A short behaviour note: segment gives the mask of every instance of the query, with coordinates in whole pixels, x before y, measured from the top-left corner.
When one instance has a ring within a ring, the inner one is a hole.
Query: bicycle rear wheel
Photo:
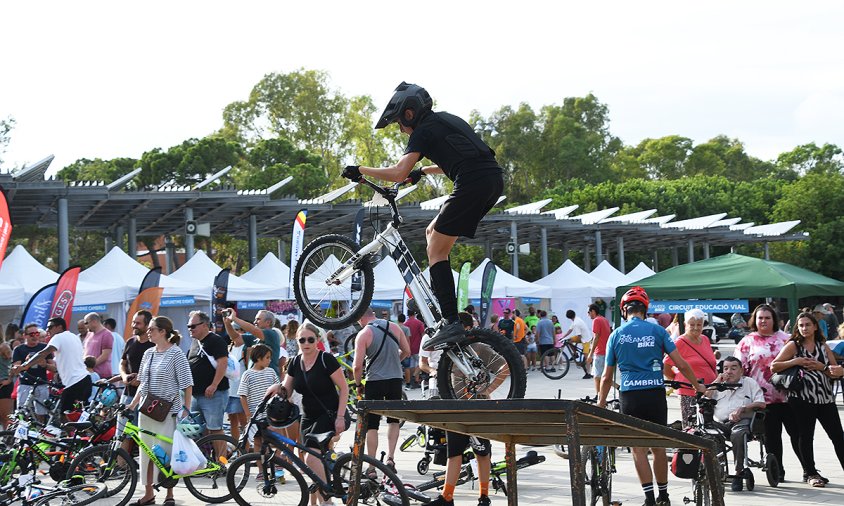
[[[570,360],[563,351],[563,348],[555,348],[550,349],[543,353],[540,359],[540,370],[547,378],[556,380],[564,377],[567,373],[570,367]]]
[[[397,475],[382,462],[366,455],[360,455],[363,470],[361,476],[358,499],[359,504],[375,505],[386,504],[393,505],[398,504],[409,505],[409,500],[406,489]],[[348,453],[339,456],[335,462],[332,474],[332,481],[336,496],[342,497],[345,502],[349,489],[352,465],[352,454]]]
[[[101,445],[87,448],[81,451],[69,464],[66,479],[70,479],[76,476],[80,476],[85,480],[85,484],[102,483],[107,486],[106,492],[97,498],[97,504],[105,506],[125,506],[132,498],[138,483],[138,473],[134,459],[122,448],[113,451],[110,445]]]
[[[373,268],[368,257],[359,258],[354,262],[353,267],[343,279],[328,281],[346,262],[356,257],[359,245],[344,235],[328,234],[317,238],[306,246],[297,261],[294,273],[294,291],[299,308],[305,317],[318,326],[330,329],[340,329],[357,322],[369,306],[373,296],[374,284]],[[353,278],[359,279],[359,286],[353,283]]]
[[[197,439],[196,443],[208,461],[206,468],[217,467],[215,471],[183,477],[184,483],[193,496],[202,501],[210,503],[222,503],[228,501],[231,497],[226,485],[227,465],[240,455],[236,441],[232,438],[223,434],[210,434]]]
[[[273,457],[270,461],[270,466],[266,474],[258,467],[264,457],[259,453],[248,453],[233,460],[229,466],[226,482],[230,496],[241,506],[288,505],[305,506],[309,501],[308,487],[302,474],[288,462],[277,456]],[[283,479],[275,474],[278,470],[284,471]]]
[[[526,390],[526,373],[522,359],[513,343],[500,334],[487,329],[474,328],[467,332],[466,337],[444,350],[439,362],[437,376],[437,384],[441,397],[445,399],[463,399],[486,398],[490,399],[523,398]],[[472,371],[468,377],[453,360],[451,354],[453,352],[461,363]]]

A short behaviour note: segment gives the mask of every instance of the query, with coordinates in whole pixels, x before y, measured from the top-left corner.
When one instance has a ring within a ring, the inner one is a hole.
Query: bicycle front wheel
[[[262,466],[263,456],[259,453],[248,453],[233,460],[229,465],[226,482],[230,496],[241,506],[288,505],[306,506],[309,500],[308,487],[301,473],[286,461],[277,456],[272,457],[265,473]]]
[[[189,476],[183,477],[184,483],[193,496],[202,501],[210,503],[222,503],[228,501],[231,497],[226,485],[226,477],[229,463],[240,455],[236,441],[232,438],[223,434],[210,434],[197,439],[196,443],[208,462],[203,470],[199,470]]]
[[[293,281],[295,295],[299,308],[305,317],[319,327],[331,329],[339,329],[347,327],[358,321],[369,306],[372,299],[374,288],[374,279],[373,268],[368,257],[358,258],[343,278],[333,279],[343,265],[357,255],[359,245],[344,235],[330,234],[319,237],[307,245],[302,252],[296,264]]]
[[[526,373],[522,359],[513,343],[500,334],[488,329],[474,328],[467,332],[465,337],[444,350],[439,362],[437,376],[437,384],[441,397],[445,399],[472,399],[479,398],[490,399],[523,398],[526,390]],[[471,372],[467,376],[461,366]]]
[[[108,445],[100,445],[87,448],[78,453],[68,466],[66,479],[71,479],[75,476],[80,476],[85,480],[85,484],[104,483],[107,488],[106,492],[97,498],[96,504],[106,506],[125,506],[132,498],[138,483],[138,474],[135,461],[124,449],[119,448],[115,451]]]
[[[358,499],[359,504],[375,505],[388,504],[392,505],[399,504],[405,506],[409,505],[409,499],[405,488],[398,476],[382,462],[366,455],[360,455],[362,469]],[[353,454],[348,453],[339,456],[334,465],[332,480],[336,496],[341,497],[346,501],[350,483]]]
[[[564,353],[562,348],[551,348],[542,354],[540,361],[540,369],[543,374],[550,379],[561,379],[567,374],[570,367],[570,360]]]

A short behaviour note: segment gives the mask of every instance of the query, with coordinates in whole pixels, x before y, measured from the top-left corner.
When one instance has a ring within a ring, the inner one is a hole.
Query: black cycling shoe
[[[437,498],[432,501],[427,503],[428,505],[435,506],[454,506],[454,500],[446,501],[441,494]]]
[[[482,494],[479,498],[478,502],[478,506],[491,506],[491,502],[488,496]]]
[[[431,351],[442,345],[453,341],[466,335],[463,325],[459,322],[452,323],[447,323],[441,326],[439,330],[431,339],[427,341],[424,347],[425,351]]]
[[[739,492],[743,490],[743,476],[738,474],[732,478],[731,489],[734,492]]]

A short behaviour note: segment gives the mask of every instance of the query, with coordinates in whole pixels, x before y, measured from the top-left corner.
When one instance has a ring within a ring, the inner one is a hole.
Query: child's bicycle
[[[181,478],[193,496],[202,501],[210,503],[222,503],[232,499],[225,485],[228,462],[238,456],[237,443],[229,436],[222,434],[211,434],[197,438],[195,442],[207,460],[206,466],[188,475],[178,475],[156,457],[155,452],[141,438],[141,434],[153,437],[161,441],[172,444],[172,436],[162,435],[141,428],[126,419],[124,430],[108,444],[90,447],[83,450],[72,460],[68,468],[67,477],[82,476],[87,483],[105,483],[109,488],[98,504],[113,506],[123,506],[132,499],[138,482],[138,472],[136,462],[121,446],[122,442],[129,437],[149,458],[158,471],[156,487],[173,488]],[[199,434],[203,431],[198,424],[191,424],[191,432]],[[129,417],[124,406],[120,406],[118,416]],[[80,422],[83,426],[89,422]],[[194,434],[185,434],[190,438]]]
[[[357,322],[370,305],[374,289],[373,257],[385,246],[396,262],[417,305],[428,334],[432,335],[439,329],[441,311],[431,288],[398,231],[403,222],[396,203],[402,183],[381,187],[362,177],[360,182],[376,191],[375,204],[389,204],[392,218],[383,231],[377,234],[372,242],[362,247],[344,235],[331,234],[318,237],[304,248],[296,264],[293,283],[296,299],[304,317],[319,326],[331,329],[340,329]],[[437,348],[444,352],[439,362],[437,379],[440,396],[449,399],[468,399],[480,397],[496,399],[524,397],[526,386],[526,372],[521,358],[514,344],[502,336],[488,329],[474,328],[457,340],[440,344]]]
[[[568,372],[572,362],[584,368],[586,356],[583,352],[583,344],[579,343],[574,343],[568,338],[562,341],[562,346],[558,347],[554,347],[544,352],[540,359],[540,370],[548,379],[562,379]]]
[[[345,504],[348,495],[352,465],[352,453],[338,454],[329,448],[334,432],[305,435],[305,444],[317,445],[318,450],[296,442],[273,430],[265,418],[259,420],[272,398],[266,398],[255,410],[241,438],[240,445],[246,448],[250,434],[260,434],[262,442],[259,452],[245,454],[229,463],[227,485],[231,496],[240,506],[254,506],[288,504],[304,506],[308,503],[311,492],[325,499],[340,498]],[[383,463],[366,455],[360,455],[361,462],[369,467],[362,475],[359,490],[358,502],[366,504],[408,505],[408,497],[404,487],[396,474]],[[303,458],[320,463],[326,479],[320,478],[298,455],[305,454]],[[278,470],[284,470],[285,482],[275,476]],[[298,410],[294,407],[289,422],[298,418]],[[303,473],[314,483],[309,488]]]

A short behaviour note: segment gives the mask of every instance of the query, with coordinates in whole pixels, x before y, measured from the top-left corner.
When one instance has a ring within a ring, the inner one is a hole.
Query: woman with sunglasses
[[[173,404],[169,414],[162,423],[144,415],[144,410],[140,411],[139,428],[158,434],[171,435],[175,431],[177,414],[186,416],[190,413],[185,407],[191,404],[193,379],[186,356],[178,346],[181,336],[173,327],[172,321],[168,317],[158,316],[152,319],[147,331],[150,341],[155,345],[144,353],[138,375],[140,385],[128,409],[133,410],[140,404],[142,399],[151,394],[163,399],[172,399]],[[153,464],[144,452],[140,452],[140,467],[141,479],[145,487],[145,494],[133,504],[136,506],[144,506],[154,504],[155,500],[153,485]],[[141,439],[150,447],[160,445],[169,456],[173,446],[141,432]],[[164,506],[175,505],[172,488],[167,488]]]
[[[267,390],[268,395],[279,394],[283,390],[288,399],[294,391],[302,395],[303,414],[301,429],[303,434],[317,434],[332,431],[338,436],[346,430],[345,419],[345,412],[348,396],[348,388],[343,371],[334,355],[318,350],[321,332],[316,326],[306,321],[300,325],[296,335],[300,353],[289,362],[287,373],[281,385],[274,385]],[[325,479],[322,462],[313,455],[307,454],[304,459],[306,463],[321,479]],[[316,501],[320,504],[331,504],[330,502]]]

